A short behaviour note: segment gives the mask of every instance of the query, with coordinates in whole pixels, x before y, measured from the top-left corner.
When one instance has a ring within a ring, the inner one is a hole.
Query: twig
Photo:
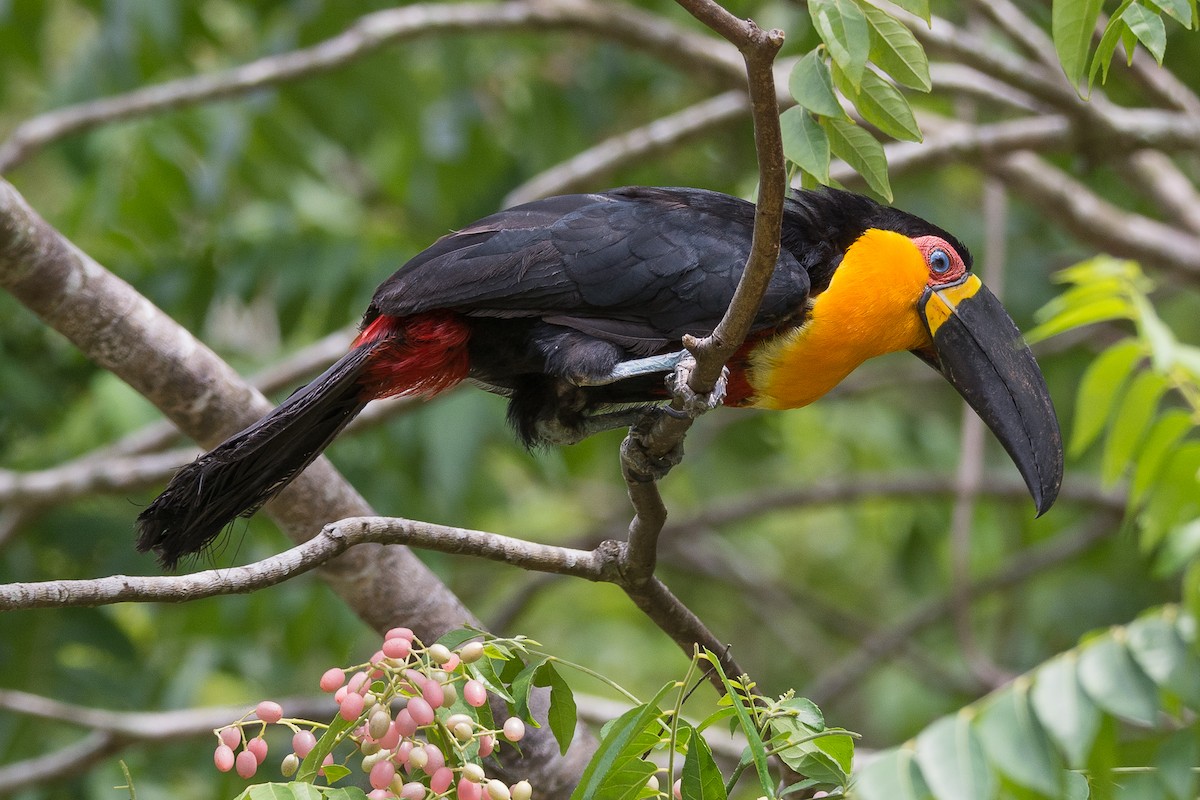
[[[247,711],[246,707],[215,707],[155,712],[120,712],[65,703],[47,697],[14,690],[0,690],[0,708],[13,713],[87,727],[92,731],[81,740],[46,755],[0,766],[0,797],[34,786],[66,779],[82,772],[101,760],[136,744],[150,742],[159,743],[213,735],[211,731],[240,717]],[[331,716],[334,706],[328,697],[284,698],[281,702],[289,716],[313,719]]]
[[[865,642],[858,650],[830,667],[803,690],[803,695],[822,706],[834,699],[840,698],[863,679],[877,663],[886,659],[924,630],[936,624],[951,614],[958,599],[953,593],[924,602],[894,625]],[[1061,534],[1052,541],[1029,549],[1013,557],[1007,565],[988,577],[975,581],[968,586],[967,596],[973,599],[1019,585],[1043,572],[1084,554],[1111,536],[1118,526],[1119,514],[1097,515],[1076,534]]]
[[[778,257],[786,181],[773,61],[783,42],[782,31],[763,31],[751,21],[738,19],[712,0],[678,0],[680,5],[735,45],[744,60],[759,168],[759,189],[750,254],[729,307],[713,333],[701,340],[685,337],[684,344],[696,358],[696,366],[688,380],[688,389],[701,396],[712,391],[726,362],[744,340],[759,306]],[[639,473],[631,454],[633,447],[642,449],[652,458],[661,458],[681,446],[692,419],[685,415],[657,414],[635,440],[629,436],[622,445],[622,469],[635,515],[629,526],[628,544],[621,554],[622,585],[629,597],[689,654],[697,642],[721,656],[727,672],[739,675],[742,671],[701,621],[676,599],[654,575],[658,537],[666,520],[666,508],[655,480]],[[671,403],[675,409],[682,409],[682,394],[677,392]],[[722,689],[715,675],[712,682]]]
[[[313,46],[263,58],[227,71],[171,81],[113,97],[91,101],[45,113],[18,126],[0,148],[0,174],[8,171],[54,140],[118,120],[164,112],[233,97],[339,68],[383,47],[424,35],[470,31],[577,30],[612,39],[659,56],[667,53],[676,65],[734,78],[741,72],[735,56],[716,41],[684,31],[654,15],[623,4],[568,0],[546,2],[514,0],[506,3],[428,3],[380,11],[362,16],[341,33]]]
[[[634,164],[709,132],[715,127],[742,118],[748,109],[748,102],[743,89],[726,92],[603,141],[535,176],[511,191],[503,202],[508,207],[546,196],[593,187],[607,174],[618,168]]]
[[[972,623],[970,589],[971,538],[976,501],[982,489],[986,430],[981,418],[964,402],[962,408],[960,459],[956,477],[955,499],[952,510],[950,536],[951,562],[951,591],[955,598],[952,618],[964,660],[972,674],[991,689],[1011,680],[1012,675],[997,666],[980,648]],[[1004,262],[1006,257],[1007,208],[1003,186],[994,179],[985,180],[983,201],[986,245],[980,271],[982,277],[997,297],[1003,297]]]

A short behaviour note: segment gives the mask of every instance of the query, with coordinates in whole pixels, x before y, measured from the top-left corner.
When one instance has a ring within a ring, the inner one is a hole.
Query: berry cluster
[[[387,632],[381,648],[368,663],[347,669],[331,668],[320,678],[320,689],[335,696],[341,721],[331,725],[284,717],[280,704],[264,700],[254,709],[257,720],[247,717],[215,731],[220,741],[213,755],[216,768],[224,772],[234,769],[241,778],[251,779],[268,754],[264,733],[269,724],[284,724],[293,730],[292,751],[283,758],[280,771],[288,778],[299,772],[303,760],[319,746],[327,753],[316,773],[332,781],[350,770],[335,764],[333,748],[341,740],[350,740],[373,789],[367,796],[373,800],[423,800],[452,797],[469,800],[529,800],[533,789],[527,780],[510,785],[488,777],[481,763],[504,741],[515,744],[525,736],[525,724],[518,716],[508,717],[498,728],[493,723],[487,688],[465,668],[485,656],[485,643],[470,640],[454,650],[439,643],[424,647],[409,628],[395,628]],[[247,738],[247,727],[262,723],[256,737]]]

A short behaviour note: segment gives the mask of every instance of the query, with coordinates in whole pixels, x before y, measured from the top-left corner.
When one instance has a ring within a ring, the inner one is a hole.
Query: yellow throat
[[[867,359],[890,352],[928,347],[932,341],[916,309],[929,275],[923,255],[908,236],[890,231],[870,228],[848,248],[827,289],[815,297],[809,316],[801,326],[783,333],[757,347],[752,354],[748,378],[753,391],[750,406],[774,409],[797,408],[808,404],[824,395]]]

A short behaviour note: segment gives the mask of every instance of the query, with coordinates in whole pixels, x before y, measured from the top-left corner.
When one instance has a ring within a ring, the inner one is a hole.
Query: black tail
[[[249,516],[282,489],[329,445],[339,432],[362,410],[372,395],[361,386],[360,379],[379,343],[371,342],[356,347],[316,379],[293,394],[268,415],[179,470],[159,497],[137,517],[138,551],[154,550],[163,566],[173,569],[181,558],[196,553],[209,545],[236,516]]]

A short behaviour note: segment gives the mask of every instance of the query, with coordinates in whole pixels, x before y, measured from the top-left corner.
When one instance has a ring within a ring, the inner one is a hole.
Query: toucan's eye
[[[938,275],[944,274],[950,270],[952,265],[952,260],[946,251],[937,247],[931,251],[928,258],[928,262],[932,272]]]

